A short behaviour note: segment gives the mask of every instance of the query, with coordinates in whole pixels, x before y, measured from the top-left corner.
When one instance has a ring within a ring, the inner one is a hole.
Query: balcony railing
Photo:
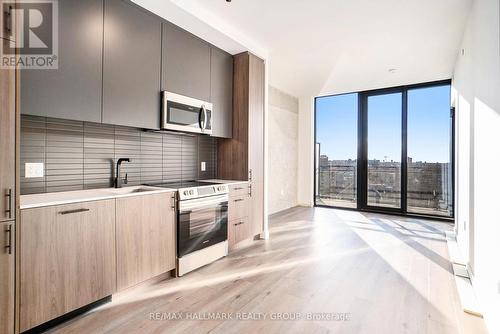
[[[449,215],[452,211],[450,193],[450,182],[448,168],[449,164],[424,163],[409,164],[408,169],[407,195],[408,211],[428,214]],[[318,187],[316,197],[317,203],[326,205],[356,207],[357,179],[357,165],[330,164],[320,165],[318,172]],[[400,207],[401,193],[401,168],[398,163],[392,164],[370,164],[368,176],[368,204],[376,206],[387,206]]]

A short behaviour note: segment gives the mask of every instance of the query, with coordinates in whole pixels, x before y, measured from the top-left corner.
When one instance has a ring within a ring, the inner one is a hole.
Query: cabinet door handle
[[[246,189],[242,187],[238,187],[233,189],[234,191]]]
[[[87,212],[91,210],[87,208],[81,208],[83,209],[78,209],[63,211],[59,212],[59,214],[64,215],[78,213]]]
[[[8,254],[12,254],[12,225],[9,224],[6,229],[5,232],[7,235],[7,243],[5,247],[5,249]]]
[[[244,199],[235,199],[234,202],[237,202],[244,201]]]
[[[176,197],[175,193],[174,193],[171,198],[172,199],[171,208],[175,210],[176,210]]]
[[[10,188],[7,190],[6,197],[8,197],[8,205],[6,209],[5,208],[5,213],[8,214],[8,218],[11,219],[12,217],[12,189]]]
[[[12,32],[12,12],[13,6],[11,5],[8,6],[8,11],[6,11],[3,13],[4,17],[4,29],[10,33]]]

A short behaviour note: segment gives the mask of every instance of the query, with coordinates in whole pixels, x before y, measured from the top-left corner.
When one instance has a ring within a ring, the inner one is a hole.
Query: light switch
[[[201,162],[201,171],[206,171],[206,162],[202,161],[204,162]]]
[[[44,163],[26,163],[25,166],[25,178],[39,178],[44,177]]]

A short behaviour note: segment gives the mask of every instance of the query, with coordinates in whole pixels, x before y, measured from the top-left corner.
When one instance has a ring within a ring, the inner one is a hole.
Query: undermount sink
[[[109,189],[105,189],[106,192],[112,193],[117,195],[121,195],[137,193],[148,192],[160,190],[160,189],[155,187],[141,186],[130,186],[132,187],[115,188]]]
[[[147,189],[140,188],[136,189],[132,189],[128,191],[124,191],[127,193],[134,193],[145,192],[152,191],[151,189]]]

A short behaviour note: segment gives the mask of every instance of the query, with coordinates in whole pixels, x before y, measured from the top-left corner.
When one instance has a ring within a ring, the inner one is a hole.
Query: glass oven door
[[[193,252],[227,240],[228,200],[228,195],[213,196],[190,200],[180,201],[179,203],[177,235],[178,233],[177,252],[179,258]]]

